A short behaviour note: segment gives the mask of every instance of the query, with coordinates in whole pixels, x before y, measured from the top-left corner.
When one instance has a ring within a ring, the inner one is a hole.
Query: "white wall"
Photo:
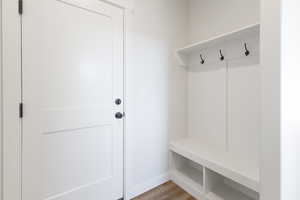
[[[263,108],[264,114],[262,142],[261,183],[261,200],[296,200],[300,199],[300,193],[299,189],[300,181],[300,172],[299,174],[300,161],[299,157],[300,151],[299,145],[300,138],[299,134],[300,130],[300,108],[299,104],[300,100],[299,89],[300,82],[299,57],[298,53],[300,44],[299,33],[299,8],[299,2],[291,0],[265,0],[261,1],[262,17],[262,62],[264,70],[263,80],[264,86],[263,96],[264,103]]]
[[[0,200],[2,200],[2,134],[3,136],[2,129],[2,87],[1,87],[0,92],[1,96],[0,101]],[[1,39],[0,46],[0,65],[1,67],[0,78],[1,76],[0,81],[1,79],[0,85],[2,86],[2,41]],[[0,1],[0,38],[2,38],[2,1]]]
[[[263,0],[261,3],[261,64],[263,71],[262,79],[263,87],[263,93],[262,91],[263,101],[262,111],[263,113],[263,121],[261,143],[261,176],[260,174],[261,182],[261,200],[279,200],[281,191],[280,184],[280,64],[281,60],[280,51],[281,47],[280,40],[281,29],[280,31],[281,21],[280,16],[281,4],[281,0]],[[285,198],[281,200],[292,200],[291,198]],[[292,187],[290,182],[286,187]]]
[[[229,32],[247,25],[254,24],[259,22],[260,13],[259,6],[260,0],[224,0],[226,1],[218,0],[190,0],[189,13],[190,17],[189,26],[189,42],[191,43],[207,39],[214,36],[228,32]]]
[[[127,172],[128,170],[126,185],[129,197],[139,194],[159,184],[168,179],[168,143],[170,132],[175,137],[186,133],[186,75],[184,69],[178,66],[174,53],[175,49],[184,45],[186,36],[187,24],[187,2],[183,0],[134,0],[133,27],[133,64],[128,66],[127,81],[127,113],[126,132],[128,140],[127,153]]]
[[[282,8],[282,18],[281,33],[282,31],[281,42],[282,46],[281,53],[282,58],[281,67],[281,157],[281,192],[281,200],[300,200],[300,192],[299,188],[300,184],[300,145],[300,94],[299,90],[300,86],[299,50],[300,44],[300,38],[299,19],[300,15],[299,10],[299,1],[289,0],[285,0],[281,2]]]

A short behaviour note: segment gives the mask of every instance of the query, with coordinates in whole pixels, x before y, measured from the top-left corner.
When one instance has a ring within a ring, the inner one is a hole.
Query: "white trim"
[[[126,122],[129,117],[130,117],[130,113],[128,113],[128,104],[127,102],[128,98],[127,93],[129,84],[127,82],[127,77],[129,77],[129,67],[132,66],[132,60],[131,60],[133,52],[132,42],[133,36],[132,38],[133,26],[133,13],[131,9],[125,9],[124,14],[124,112],[126,113],[124,123],[124,183],[123,185],[124,189],[123,194],[124,192],[124,199],[130,199],[127,196],[129,188],[128,182],[129,178],[129,165],[128,160],[130,151],[129,150],[129,144],[128,146],[130,139],[128,134],[128,128]]]
[[[3,104],[3,154],[3,200],[17,200],[21,199],[21,121],[18,115],[18,105],[21,101],[21,25],[21,19],[18,13],[18,5],[16,1],[4,0],[2,2],[2,47],[4,51],[2,53],[2,84],[3,94],[2,98]]]
[[[2,90],[2,50],[3,52],[2,45],[2,0],[0,0],[0,9],[1,13],[0,18],[0,200],[2,200],[2,194],[3,176],[3,165],[2,167],[3,159],[3,125],[3,108],[2,95],[3,97]]]
[[[158,176],[153,178],[149,180],[132,187],[133,188],[128,189],[128,192],[126,196],[125,200],[129,200],[142,194],[160,185],[169,181],[170,180],[169,175],[168,173]]]

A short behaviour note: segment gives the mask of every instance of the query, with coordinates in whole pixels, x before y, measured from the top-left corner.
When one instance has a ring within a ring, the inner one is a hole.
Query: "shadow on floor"
[[[170,182],[172,181],[168,182],[141,195],[133,199],[134,200],[197,200],[187,193],[182,189],[172,182]]]

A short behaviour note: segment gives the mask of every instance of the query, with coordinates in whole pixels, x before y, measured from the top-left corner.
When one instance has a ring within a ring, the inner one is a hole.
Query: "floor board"
[[[197,200],[191,196],[172,182],[168,182],[160,186],[133,199],[134,200]]]

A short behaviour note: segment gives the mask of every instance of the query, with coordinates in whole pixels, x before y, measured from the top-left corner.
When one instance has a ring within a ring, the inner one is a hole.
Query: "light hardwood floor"
[[[187,193],[172,182],[168,182],[150,191],[145,193],[140,196],[133,199],[134,200],[197,200],[195,199]]]

